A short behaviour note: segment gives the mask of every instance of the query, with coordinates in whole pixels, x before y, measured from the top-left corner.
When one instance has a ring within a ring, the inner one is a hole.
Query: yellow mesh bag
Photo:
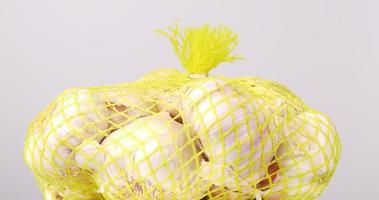
[[[243,78],[210,77],[206,74],[219,63],[233,61],[242,57],[231,53],[238,41],[237,36],[228,28],[223,26],[213,27],[207,25],[196,28],[188,28],[183,30],[176,26],[160,32],[169,38],[182,64],[190,74],[170,69],[163,69],[149,73],[135,82],[109,86],[71,89],[62,93],[35,118],[29,127],[25,143],[24,157],[27,164],[34,174],[46,200],[66,199],[71,200],[168,199],[251,199],[261,200],[314,199],[323,192],[334,172],[339,159],[341,147],[337,132],[333,124],[327,116],[307,106],[284,86],[272,81],[249,77]]]

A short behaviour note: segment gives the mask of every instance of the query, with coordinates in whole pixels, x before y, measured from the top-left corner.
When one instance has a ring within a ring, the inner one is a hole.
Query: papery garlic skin
[[[277,194],[273,196],[280,196],[281,199],[312,199],[318,196],[324,189],[328,183],[331,176],[334,172],[334,168],[338,161],[338,156],[340,149],[340,145],[335,145],[338,139],[337,132],[332,122],[325,116],[321,114],[312,112],[305,112],[300,114],[289,123],[288,129],[285,129],[285,140],[278,150],[277,155],[277,160],[279,167],[279,178],[273,183],[274,187],[266,195]]]
[[[99,170],[99,181],[104,195],[106,199],[151,198],[180,199],[195,199],[201,197],[203,188],[199,188],[198,179],[196,173],[200,164],[200,160],[197,155],[196,148],[192,143],[190,135],[181,124],[177,123],[170,117],[168,113],[159,113],[153,116],[149,116],[138,119],[114,132],[107,137],[101,145],[104,149],[105,153],[104,167]]]
[[[224,80],[215,78],[208,78],[190,82],[189,86],[184,86],[185,93],[181,107],[183,112],[183,118],[184,124],[191,124],[201,141],[204,152],[209,157],[209,162],[202,163],[204,178],[217,186],[227,187],[244,193],[250,193],[254,191],[254,186],[266,173],[266,167],[273,157],[275,153],[275,149],[279,140],[279,134],[270,131],[270,128],[274,128],[275,117],[269,121],[266,119],[272,114],[270,108],[271,104],[265,99],[255,98],[248,93],[241,90]]]

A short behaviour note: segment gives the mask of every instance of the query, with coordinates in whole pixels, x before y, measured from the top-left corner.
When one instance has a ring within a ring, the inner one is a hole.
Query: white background
[[[311,106],[329,115],[335,123],[340,133],[343,145],[343,152],[340,164],[327,190],[320,199],[329,200],[379,199],[379,153],[378,149],[379,101],[379,3],[374,0],[228,0],[171,0],[141,0],[135,1],[119,0],[0,0],[0,189],[0,199],[35,200],[42,198],[32,175],[23,162],[22,153],[24,138],[27,125],[33,117],[58,94],[65,89],[76,86],[90,86],[132,81],[148,71],[162,67],[172,67],[180,69],[180,65],[171,50],[168,41],[152,32],[157,28],[164,28],[180,18],[182,25],[199,25],[206,22],[213,24],[223,23],[233,28],[240,36],[240,44],[237,51],[243,53],[246,59],[232,64],[220,65],[212,74],[231,76],[257,76],[278,81],[286,85]]]

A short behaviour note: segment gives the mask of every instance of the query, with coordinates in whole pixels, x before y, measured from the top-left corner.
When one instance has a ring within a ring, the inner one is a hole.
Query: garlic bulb
[[[55,167],[54,172],[58,172],[62,175],[66,174],[65,170],[71,167],[72,161],[71,153],[74,148],[80,145],[83,140],[90,138],[96,141],[100,141],[107,135],[109,111],[106,108],[105,104],[95,95],[88,90],[83,89],[82,89],[68,91],[63,97],[59,99],[58,103],[49,120],[46,121],[46,125],[43,133],[42,134],[43,139],[39,141],[46,141],[48,145],[43,145],[44,149],[44,156],[51,159],[50,163]]]
[[[286,199],[313,199],[325,188],[332,174],[338,159],[337,155],[340,150],[338,145],[335,145],[336,140],[338,140],[337,134],[334,126],[328,118],[321,114],[310,112],[305,112],[298,115],[298,117],[291,121],[288,128],[285,132],[285,140],[278,150],[277,155],[277,160],[279,167],[279,178],[275,181],[274,186],[271,190],[267,192],[267,197],[275,193],[271,199],[277,198]]]
[[[56,101],[56,103],[49,113],[37,124],[33,128],[33,133],[29,135],[27,141],[28,147],[25,151],[25,160],[38,177],[40,177],[55,187],[59,195],[65,198],[98,199],[99,195],[96,191],[96,187],[91,179],[90,174],[84,173],[77,165],[74,160],[72,151],[86,139],[90,139],[96,141],[102,140],[108,133],[108,119],[109,113],[104,102],[99,100],[98,96],[93,94],[88,89],[72,89],[62,94]]]
[[[182,125],[176,122],[170,117],[168,113],[159,113],[153,116],[149,116],[138,119],[114,132],[107,137],[101,145],[104,149],[105,153],[105,158],[103,167],[99,171],[99,180],[104,196],[110,199],[120,199],[137,198],[141,199],[152,198],[179,199],[195,199],[201,197],[202,193],[196,173],[200,164],[200,160],[190,134]]]
[[[279,123],[280,118],[270,117],[272,114],[270,106],[275,106],[269,100],[256,98],[238,89],[231,84],[222,79],[212,78],[191,81],[188,87],[184,87],[185,93],[181,107],[183,111],[183,118],[184,124],[190,124],[198,134],[198,136],[202,144],[202,149],[209,159],[209,162],[202,162],[202,168],[205,179],[217,186],[226,187],[238,192],[254,193],[254,187],[266,173],[265,167],[272,159],[274,155],[275,149],[279,141],[279,135],[274,129],[275,123]]]

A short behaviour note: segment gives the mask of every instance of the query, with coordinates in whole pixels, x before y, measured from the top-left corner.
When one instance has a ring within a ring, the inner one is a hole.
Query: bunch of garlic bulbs
[[[294,199],[311,200],[320,195],[333,174],[339,159],[340,145],[336,131],[330,120],[322,114],[311,109],[285,87],[277,83],[257,78],[239,78],[209,77],[208,72],[222,62],[229,62],[242,58],[231,53],[238,43],[238,36],[227,27],[221,26],[213,28],[207,25],[196,28],[189,28],[182,30],[177,26],[172,27],[167,31],[158,31],[170,39],[182,65],[189,71],[188,75],[177,70],[165,69],[147,74],[135,82],[108,86],[68,90],[51,103],[31,124],[25,143],[25,160],[35,175],[46,200],[72,200],[175,199],[238,199],[273,200]]]
[[[123,124],[127,119],[143,115],[137,108],[142,106],[133,104],[133,102],[145,102],[137,99],[137,97],[129,95],[123,95],[111,96],[113,90],[109,90],[108,96],[101,92],[93,92],[87,89],[72,89],[66,91],[58,97],[44,116],[34,122],[32,127],[33,133],[28,135],[26,142],[29,145],[25,149],[25,161],[38,177],[51,183],[50,189],[63,198],[78,199],[99,199],[101,198],[91,173],[83,170],[79,163],[74,159],[78,149],[84,141],[100,142],[109,134],[114,124]],[[126,109],[119,110],[109,106],[110,100],[114,100],[118,107]],[[132,109],[127,105],[133,105]],[[143,107],[148,103],[143,103]],[[130,101],[121,101],[127,99]]]

